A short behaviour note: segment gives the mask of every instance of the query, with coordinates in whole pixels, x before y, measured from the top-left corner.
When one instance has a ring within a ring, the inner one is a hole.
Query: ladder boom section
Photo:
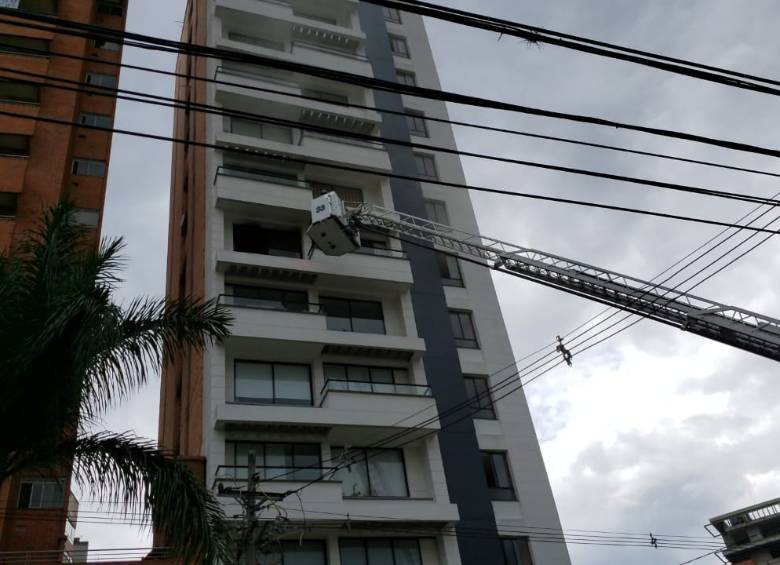
[[[674,289],[555,255],[460,230],[428,220],[369,204],[364,204],[350,212],[352,221],[358,226],[372,227],[396,233],[401,236],[426,243],[468,259],[484,262],[485,266],[549,285],[651,318],[699,335],[769,358],[780,360],[780,320],[738,308],[718,303]]]

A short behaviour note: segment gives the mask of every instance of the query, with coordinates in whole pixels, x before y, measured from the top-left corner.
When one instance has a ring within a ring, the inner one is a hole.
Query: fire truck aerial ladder
[[[360,229],[380,232],[426,246],[490,268],[630,312],[761,356],[780,361],[780,320],[738,308],[721,304],[667,287],[562,257],[460,230],[428,220],[370,204],[345,205],[334,191],[312,200],[312,223],[308,233],[314,244],[327,255],[338,256],[352,252],[360,247]]]

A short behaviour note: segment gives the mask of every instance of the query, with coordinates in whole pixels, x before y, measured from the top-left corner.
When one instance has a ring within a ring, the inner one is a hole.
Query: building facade
[[[526,401],[521,392],[494,403],[474,397],[509,374],[513,356],[489,270],[448,258],[378,233],[363,233],[363,249],[343,257],[327,257],[306,242],[312,197],[334,189],[344,200],[370,202],[476,232],[478,227],[468,194],[428,183],[386,178],[385,173],[465,183],[459,158],[323,134],[306,126],[322,126],[455,148],[452,128],[424,117],[447,117],[444,104],[244,63],[182,55],[177,72],[190,76],[216,78],[215,83],[180,77],[177,98],[230,111],[269,115],[298,123],[292,128],[247,118],[178,110],[174,136],[222,148],[178,144],[174,149],[167,290],[170,297],[193,295],[215,298],[230,308],[235,318],[231,337],[201,353],[182,352],[164,371],[161,392],[160,443],[190,462],[219,496],[231,517],[243,511],[230,493],[246,483],[249,454],[254,453],[264,494],[302,489],[259,515],[264,520],[284,515],[291,533],[264,551],[283,554],[283,564],[504,564],[568,565],[565,545],[537,542],[523,534],[530,527],[561,527]],[[352,0],[190,0],[185,18],[183,41],[433,88],[440,87],[422,18]],[[444,412],[466,405],[475,417],[456,422],[463,412]]]
[[[725,549],[722,554],[729,562],[739,565],[780,565],[780,498],[778,498],[715,517],[710,520],[710,525],[723,538]]]
[[[77,208],[77,220],[99,233],[106,186],[106,177],[111,145],[111,134],[93,130],[41,123],[20,117],[0,116],[0,253],[4,253],[40,219],[42,211],[64,198],[70,199]],[[119,68],[111,64],[120,62],[120,45],[25,27],[4,16],[0,25],[0,82],[0,110],[24,116],[45,116],[67,121],[112,127],[116,100],[56,88],[57,78],[109,85],[117,84]],[[36,473],[21,475],[0,485],[0,551],[65,551],[70,547],[78,504],[70,491],[68,473],[64,471],[58,476]],[[125,0],[10,0],[2,3],[3,7],[24,11],[52,15],[71,20],[119,29],[125,27]],[[32,74],[22,75],[14,70]]]

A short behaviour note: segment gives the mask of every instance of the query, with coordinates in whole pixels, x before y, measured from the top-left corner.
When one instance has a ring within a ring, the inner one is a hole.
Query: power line
[[[30,47],[12,46],[16,49],[25,52],[45,56],[53,56],[88,62],[95,62],[119,68],[124,68],[179,78],[190,79],[201,82],[235,87],[247,90],[262,92],[347,108],[355,108],[404,117],[418,117],[418,114],[359,104],[346,101],[325,99],[303,93],[297,93],[211,78],[147,67],[60,52],[52,50],[37,49]],[[424,121],[470,128],[531,138],[564,143],[674,161],[779,178],[780,174],[762,170],[678,156],[580,140],[492,126],[425,115]],[[216,73],[227,72],[219,66]],[[1,41],[0,46],[11,46]],[[47,79],[52,78],[44,75]]]
[[[127,44],[144,49],[253,64],[284,70],[385,91],[482,108],[487,108],[527,114],[641,132],[659,136],[696,142],[744,152],[780,157],[780,151],[745,143],[719,139],[677,131],[618,122],[596,117],[559,112],[450,92],[410,85],[289,61],[189,43],[185,43],[146,35],[96,26],[40,14],[21,13],[5,8],[0,8],[0,15],[5,14],[12,17],[0,21],[19,26],[88,38],[111,38]],[[49,25],[34,24],[21,19],[45,23]]]
[[[462,409],[474,404],[477,399],[470,399],[465,402],[450,408],[423,422],[416,424],[417,429],[424,425],[428,425],[435,421],[443,419],[445,415],[447,416]],[[560,361],[542,373],[533,377],[524,383],[522,381],[522,374],[520,378],[521,380],[520,385],[508,391],[498,398],[493,398],[490,402],[496,402],[504,398],[526,386],[562,363],[562,361]],[[521,369],[515,374],[495,385],[488,387],[488,390],[483,393],[479,393],[476,397],[480,398],[484,396],[486,400],[490,400],[490,394],[496,392],[500,389],[510,385],[513,377],[526,369]],[[669,291],[670,292],[675,290],[682,284],[683,284],[695,276],[703,272],[713,264],[718,262],[719,260],[727,255],[750,239],[749,237],[748,239],[740,243],[708,265],[701,269],[696,273]],[[480,406],[472,410],[464,416],[459,418],[453,422],[444,423],[440,429],[444,429],[468,418],[480,410]],[[408,431],[393,434],[383,442],[381,442],[377,445],[384,445],[389,441],[394,442],[401,436],[408,434],[415,430],[406,430]],[[701,257],[710,253],[730,239],[738,234],[742,230],[737,230],[736,232],[710,249],[700,256]],[[615,325],[612,326],[600,331],[596,334],[575,345],[575,347],[579,346],[597,337]],[[596,343],[578,352],[579,353],[583,352],[602,342],[620,332],[615,332]],[[556,352],[553,351],[533,363],[529,366],[531,371],[536,370],[532,367]],[[417,441],[430,434],[424,434],[423,436],[415,437],[411,440],[400,445],[405,445],[413,441]],[[687,267],[683,267],[660,284],[668,281]],[[484,266],[483,264],[478,261],[468,258],[460,257],[461,260],[466,260]],[[424,247],[426,246],[418,242],[411,240],[407,240],[408,243]],[[769,209],[762,214],[752,220],[751,224],[759,219],[769,212]],[[590,331],[596,327],[588,329],[572,339],[576,339]],[[459,257],[457,254],[435,250],[439,253]],[[554,359],[548,361],[538,368],[539,370],[546,365],[549,365]],[[326,476],[324,475],[311,483],[317,482]],[[297,491],[299,492],[310,485],[306,485]],[[701,281],[692,287],[693,288],[705,281]],[[650,290],[646,290],[643,295],[644,297]],[[740,257],[750,251],[749,249],[747,252],[743,253]],[[743,218],[752,214],[752,212],[743,217]],[[368,447],[376,447],[377,444],[373,445]],[[512,272],[508,272],[508,274],[517,274]],[[662,297],[658,297],[654,302],[660,299]],[[644,318],[639,318],[637,322]],[[706,246],[709,242],[703,244]],[[631,316],[630,313],[626,318]],[[526,372],[525,375],[530,374]],[[777,220],[773,220],[771,223]],[[769,238],[765,238],[765,241]],[[715,274],[709,276],[709,278]],[[673,297],[670,301],[674,299]]]
[[[335,164],[285,155],[267,153],[260,149],[244,148],[232,145],[216,144],[134,131],[79,123],[48,117],[29,115],[14,112],[0,111],[0,115],[30,120],[43,123],[101,131],[185,145],[212,149],[246,155],[260,156],[282,162],[322,167],[342,171],[354,172],[373,176],[403,180],[447,187],[457,189],[469,190],[551,202],[561,203],[645,215],[724,227],[740,227],[730,223],[675,214],[658,212],[579,200],[516,192],[508,190],[464,184],[384,171],[379,171],[341,164]],[[741,227],[748,230],[775,234],[779,231],[745,226]]]
[[[373,143],[381,143],[447,154],[476,158],[602,179],[719,198],[764,204],[780,205],[780,201],[763,197],[688,185],[653,180],[584,169],[516,159],[487,154],[464,151],[442,146],[401,140],[290,120],[262,114],[214,106],[209,104],[179,101],[172,98],[123,89],[94,85],[84,82],[54,77],[47,77],[47,75],[0,66],[0,71],[47,80],[52,80],[76,86],[65,86],[48,82],[26,81],[17,81],[43,87],[74,91],[162,106],[187,110],[225,117],[236,118],[271,124]],[[142,98],[128,98],[128,95]]]
[[[401,10],[470,27],[521,38],[531,43],[545,43],[617,60],[638,64],[681,75],[737,88],[773,95],[780,95],[780,90],[765,85],[780,86],[780,81],[661,55],[598,41],[511,21],[451,8],[417,0],[366,0],[370,3]]]

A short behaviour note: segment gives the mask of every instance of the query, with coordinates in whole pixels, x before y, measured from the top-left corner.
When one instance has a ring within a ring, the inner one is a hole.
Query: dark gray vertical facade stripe
[[[467,401],[455,340],[450,328],[447,306],[435,254],[431,249],[403,244],[408,255],[414,279],[411,295],[418,332],[427,345],[423,360],[426,374],[440,412]],[[461,523],[470,528],[483,528],[496,531],[496,523],[481,461],[475,428],[470,418],[444,430],[438,435],[450,499],[458,506]],[[395,82],[396,73],[386,25],[380,6],[361,3],[359,10],[361,25],[367,37],[367,53],[377,78]],[[499,565],[504,563],[501,545],[497,539],[479,538],[465,535],[458,537],[459,551],[463,565]],[[422,190],[418,183],[392,178],[390,182],[396,210],[417,216],[426,217]],[[412,148],[386,145],[393,171],[400,174],[415,176],[417,172]],[[382,136],[407,141],[411,140],[408,124],[402,116],[383,114]],[[400,94],[381,91],[374,91],[376,107],[397,111],[404,110]],[[459,414],[441,421],[444,426]]]

